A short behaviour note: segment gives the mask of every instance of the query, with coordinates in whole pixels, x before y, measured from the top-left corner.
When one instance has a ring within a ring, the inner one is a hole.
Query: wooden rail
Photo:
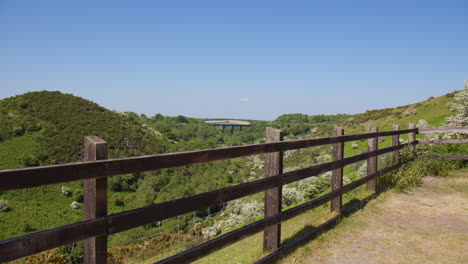
[[[376,192],[375,180],[379,176],[399,168],[403,164],[396,161],[393,166],[377,171],[377,156],[387,153],[393,152],[395,158],[403,147],[419,144],[413,135],[419,132],[417,128],[402,130],[396,128],[392,131],[377,132],[377,127],[372,127],[370,133],[351,135],[344,135],[344,131],[340,128],[335,129],[335,136],[313,139],[282,141],[281,132],[269,129],[270,138],[268,143],[243,146],[117,159],[103,160],[106,156],[97,152],[106,142],[94,137],[87,138],[88,144],[95,146],[88,149],[88,159],[93,161],[0,171],[0,191],[18,189],[70,181],[85,180],[85,217],[84,221],[44,231],[0,241],[0,262],[6,262],[60,246],[83,240],[91,241],[85,247],[85,263],[106,263],[106,236],[154,222],[202,209],[260,192],[266,192],[266,201],[265,218],[168,258],[157,263],[182,263],[192,261],[265,229],[264,249],[275,252],[285,250],[290,247],[279,244],[280,238],[279,223],[333,200],[332,210],[339,212],[342,208],[340,196],[366,183]],[[195,164],[259,154],[268,154],[266,178],[200,194],[111,215],[106,214],[104,181],[108,176]],[[316,175],[333,170],[333,187],[330,193],[286,211],[281,211],[281,186]],[[282,174],[282,151],[323,145],[335,144],[333,161]],[[363,160],[368,161],[368,175],[343,187],[340,171],[344,166]],[[369,151],[361,154],[343,158],[343,142],[369,139]],[[377,149],[376,137],[393,136],[392,147]],[[398,135],[410,133],[410,142],[406,144],[398,144]]]
[[[438,127],[436,128],[420,128],[418,134],[468,134],[468,127]]]
[[[417,131],[417,129],[407,129],[409,130],[378,132],[380,133],[368,133],[352,135],[277,142],[222,148],[154,155],[87,162],[81,162],[19,169],[5,170],[0,171],[0,178],[2,182],[0,186],[0,192],[16,189],[26,188],[87,179],[112,176],[131,173],[183,166],[241,157],[310,147],[372,138],[377,137],[397,135]]]

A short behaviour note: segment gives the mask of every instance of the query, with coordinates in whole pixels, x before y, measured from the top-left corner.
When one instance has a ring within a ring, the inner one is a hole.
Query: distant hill
[[[99,136],[108,142],[109,157],[121,157],[165,152],[168,146],[168,142],[143,126],[139,123],[129,118],[124,114],[108,110],[88,100],[68,94],[48,91],[26,93],[13,97],[0,100],[0,169],[37,165],[41,165],[79,161],[84,136],[89,135]],[[11,148],[16,145],[16,152]],[[25,145],[21,149],[17,147]]]
[[[374,110],[369,110],[363,113],[353,115],[340,124],[349,129],[349,132],[360,131],[364,131],[369,123],[371,124],[379,126],[379,130],[392,130],[392,124],[400,125],[400,129],[406,129],[409,123],[417,124],[421,120],[425,120],[429,125],[436,126],[441,126],[445,124],[445,118],[454,114],[454,110],[451,106],[454,102],[454,96],[456,92],[452,92],[438,97],[430,97],[426,100],[419,102],[403,106],[399,106],[395,108],[390,108]]]

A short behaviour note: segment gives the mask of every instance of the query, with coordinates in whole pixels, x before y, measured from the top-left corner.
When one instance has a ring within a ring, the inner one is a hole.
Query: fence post
[[[282,191],[282,186],[270,189],[265,192],[264,217],[267,217],[278,213],[281,211]],[[273,251],[279,248],[281,237],[281,224],[277,224],[265,228],[264,235],[264,242],[263,247],[264,251]],[[265,177],[270,177],[283,173],[283,152],[266,153]],[[277,129],[266,127],[266,142],[274,142],[283,140],[283,132]]]
[[[398,146],[399,144],[399,135],[393,135],[392,138],[392,146]],[[393,162],[394,164],[398,163],[399,157],[399,150],[397,150],[393,152]],[[401,128],[399,127],[401,126],[393,124],[393,131],[397,131]]]
[[[107,178],[96,178],[94,179],[88,179],[84,180],[83,211],[84,221],[107,215]],[[103,264],[107,262],[107,238],[106,234],[101,236],[95,237],[85,240],[84,241],[84,264]],[[107,159],[107,143],[103,140],[96,136],[86,136],[84,140],[84,161],[90,161]]]
[[[342,187],[343,183],[343,168],[337,168],[339,169],[332,170],[332,191],[333,191]],[[337,143],[333,144],[333,161],[335,161],[343,159],[344,151],[344,145],[341,141],[341,143]],[[331,202],[331,211],[333,211],[340,212],[342,208],[342,196],[341,196],[334,198]],[[333,135],[336,136],[340,136],[344,135],[344,129],[340,127],[334,127],[333,131]]]
[[[373,157],[371,157],[367,159],[367,173],[368,175],[377,171],[377,156]],[[374,137],[376,138],[369,138],[368,141],[368,152],[374,151],[378,149],[378,137]],[[374,180],[370,180],[367,184],[368,189],[374,192],[376,192],[376,179],[372,179]],[[368,132],[378,132],[378,128],[377,126],[369,125],[368,128]]]
[[[411,132],[413,133],[408,133],[408,143],[414,143],[412,142],[416,141],[416,136],[415,132]],[[415,129],[416,127],[416,125],[412,123],[409,123],[408,125],[409,129]],[[415,146],[413,145],[411,145],[411,152],[414,156],[415,152]]]

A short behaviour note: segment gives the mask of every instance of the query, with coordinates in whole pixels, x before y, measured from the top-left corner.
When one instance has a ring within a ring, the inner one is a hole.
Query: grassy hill
[[[2,169],[35,165],[41,165],[79,161],[84,135],[95,135],[105,139],[108,143],[110,157],[121,157],[165,152],[169,145],[165,140],[144,128],[138,123],[117,112],[110,111],[88,100],[68,94],[57,92],[43,91],[39,92],[32,92],[17,96],[0,100],[0,147],[3,157],[0,161],[0,168]],[[11,151],[5,156],[5,152],[11,144],[16,144],[19,151]],[[18,147],[23,145],[33,149],[29,151]]]
[[[445,118],[453,114],[450,105],[453,101],[453,93],[400,107],[376,110],[354,115],[323,115],[285,114],[272,121],[258,121],[240,131],[225,133],[201,120],[182,116],[170,117],[157,114],[151,117],[130,112],[120,113],[108,110],[88,100],[59,92],[42,91],[29,93],[0,100],[0,169],[79,161],[84,135],[95,135],[107,140],[110,158],[236,145],[264,142],[265,127],[271,126],[283,130],[287,139],[330,136],[334,125],[343,126],[346,134],[364,132],[368,124],[378,125],[380,130],[390,130],[392,124],[399,124],[403,130],[409,123],[417,123],[423,119],[430,125],[439,126],[444,124]],[[117,176],[109,178],[109,213],[115,213],[198,193],[216,189],[263,177],[263,155],[146,173]],[[7,200],[12,210],[0,213],[0,240],[80,221],[82,217],[81,210],[71,208],[70,204],[75,201],[80,203],[82,198],[82,184],[77,182],[0,193],[0,200]],[[315,148],[287,152],[285,156],[285,169],[295,169],[310,166],[330,159],[330,145]],[[110,236],[109,246],[133,243],[138,238],[152,234],[159,230],[157,225],[150,225]],[[179,228],[188,233],[192,227],[190,223],[204,220],[213,210],[207,209],[180,218],[165,221],[164,225],[166,229]],[[353,149],[352,142],[345,144],[345,156],[353,155],[365,150],[368,144],[364,140],[357,142],[359,147]],[[329,189],[329,182],[323,177],[318,188],[308,194],[309,199]],[[356,172],[358,166],[347,166],[344,173],[352,180],[359,176]],[[379,148],[390,145],[390,138],[379,141]],[[261,200],[263,196],[259,194],[250,198]],[[75,255],[80,255],[79,250],[75,249]],[[201,226],[206,227],[210,223],[205,223]]]
[[[32,92],[17,96],[0,100],[0,169],[18,168],[22,167],[79,161],[84,135],[96,135],[108,141],[109,157],[123,157],[166,152],[170,150],[172,144],[162,137],[157,135],[136,121],[129,118],[124,114],[110,111],[88,100],[68,94],[57,92],[42,91]],[[81,210],[72,209],[69,205],[74,201],[82,201],[82,184],[78,182],[65,184],[40,187],[0,193],[0,200],[7,200],[11,210],[7,212],[0,212],[0,239],[5,239],[11,237],[75,222],[82,219]],[[66,195],[62,191],[62,186],[70,190]]]

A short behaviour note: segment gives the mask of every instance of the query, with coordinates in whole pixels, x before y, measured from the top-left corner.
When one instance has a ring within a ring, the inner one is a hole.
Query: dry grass
[[[326,264],[343,263],[468,263],[468,175],[467,171],[458,172],[457,178],[445,178],[425,177],[421,186],[414,189],[408,194],[403,194],[392,191],[383,194],[377,199],[369,203],[364,209],[345,219],[336,227],[300,249],[282,261],[282,263],[322,263]]]

